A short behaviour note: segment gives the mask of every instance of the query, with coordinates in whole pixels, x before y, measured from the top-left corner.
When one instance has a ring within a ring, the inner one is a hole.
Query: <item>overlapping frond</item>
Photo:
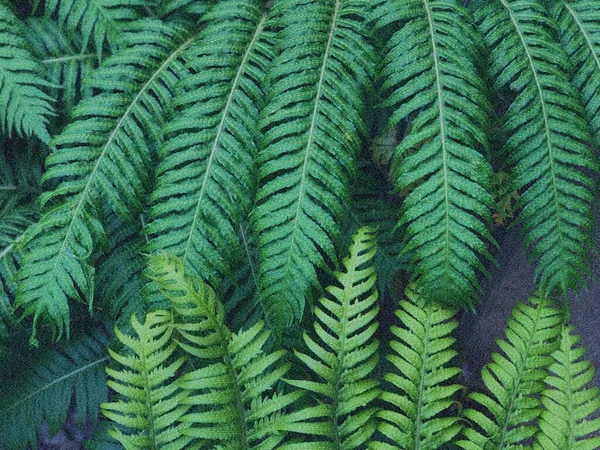
[[[542,291],[549,294],[557,289],[564,293],[580,284],[588,266],[593,224],[591,209],[595,188],[589,172],[598,168],[590,147],[591,138],[579,94],[568,79],[570,64],[567,56],[555,40],[555,25],[538,0],[493,0],[474,10],[475,18],[489,50],[488,72],[496,91],[507,93],[514,98],[503,118],[501,131],[504,135],[504,154],[512,166],[513,187],[522,194],[517,206],[522,207],[518,221],[524,225],[525,245],[531,248],[532,257],[537,260],[536,278]]]
[[[23,36],[24,32],[24,26],[7,6],[0,2],[0,129],[4,133],[12,134],[15,130],[18,134],[29,136],[34,135],[46,143],[50,138],[47,128],[48,118],[54,114],[51,99],[43,90],[48,86],[43,77],[43,71],[40,63],[30,52],[26,41]]]
[[[74,395],[78,420],[83,424],[87,418],[95,424],[100,403],[107,400],[107,390],[104,369],[108,361],[107,349],[109,335],[104,328],[98,328],[76,337],[57,348],[32,351],[13,352],[10,358],[3,361],[0,377],[0,447],[6,450],[25,450],[28,444],[33,448],[37,448],[37,436],[44,420],[48,425],[50,431],[53,435],[64,425]]]
[[[161,140],[159,130],[164,121],[175,84],[184,71],[180,57],[181,53],[192,41],[181,28],[150,20],[137,22],[123,38],[124,47],[92,73],[88,86],[101,92],[77,105],[74,120],[53,142],[56,148],[47,159],[44,180],[49,190],[41,196],[45,211],[39,222],[30,229],[24,241],[28,245],[20,275],[17,303],[24,308],[24,316],[33,315],[36,323],[41,315],[47,319],[60,336],[65,329],[68,333],[69,317],[68,299],[84,299],[90,302],[94,292],[94,274],[93,261],[96,248],[103,245],[105,238],[98,212],[101,200],[108,203],[115,212],[126,218],[140,211],[144,196],[149,187],[151,153]]]
[[[600,392],[597,386],[588,387],[594,376],[594,369],[591,363],[583,358],[586,350],[579,343],[580,337],[573,334],[573,326],[564,325],[561,333],[559,347],[553,354],[554,361],[549,368],[549,374],[545,380],[547,387],[542,393],[541,400],[544,410],[539,419],[539,431],[535,438],[532,450],[595,450],[600,448],[600,419],[598,415],[600,408]]]
[[[364,117],[365,107],[364,95],[372,74],[375,52],[367,42],[363,20],[368,11],[368,3],[361,0],[282,0],[273,4],[272,13],[281,17],[279,22],[283,28],[279,45],[280,53],[274,62],[268,76],[269,89],[259,125],[264,134],[258,158],[259,165],[257,203],[253,216],[259,244],[259,277],[262,295],[269,309],[268,313],[275,328],[281,330],[303,315],[305,291],[317,282],[315,267],[323,266],[326,260],[335,261],[334,244],[339,237],[339,228],[354,166],[353,160],[361,145],[361,138],[365,131]]]
[[[581,94],[587,111],[587,118],[590,124],[596,140],[596,144],[600,146],[600,10],[597,2],[590,0],[571,1],[567,0],[557,0],[553,3],[552,15],[558,24],[561,44],[566,51],[574,69],[572,81]]]
[[[454,382],[456,376],[460,373],[460,369],[450,366],[457,353],[453,347],[455,340],[451,334],[458,324],[455,318],[456,310],[442,305],[427,301],[409,288],[406,292],[407,299],[400,302],[400,306],[395,315],[400,319],[401,327],[393,326],[391,330],[394,337],[390,344],[392,353],[387,357],[393,366],[393,371],[387,373],[383,378],[388,382],[380,398],[386,403],[379,415],[380,420],[379,429],[385,438],[370,445],[373,450],[389,450],[398,448],[406,450],[431,449],[440,449],[452,441],[462,428],[457,411],[452,409],[456,402],[455,395],[463,386]]]
[[[248,214],[254,195],[254,172],[256,119],[262,98],[262,82],[265,69],[271,58],[271,32],[263,32],[266,18],[263,0],[226,0],[205,16],[205,27],[198,43],[189,49],[185,55],[191,74],[180,84],[181,90],[175,98],[173,119],[164,128],[165,144],[160,148],[156,187],[152,195],[150,221],[146,230],[150,237],[148,252],[167,251],[182,258],[188,273],[198,276],[218,289],[222,278],[231,274],[231,266],[238,256],[238,226],[243,216]]]
[[[545,389],[544,381],[548,374],[548,369],[553,361],[552,354],[557,348],[564,315],[545,298],[532,298],[530,303],[521,302],[514,308],[506,329],[506,340],[498,340],[497,343],[504,354],[494,353],[491,362],[482,369],[482,377],[489,394],[475,392],[469,396],[481,410],[468,408],[463,415],[470,421],[470,425],[464,428],[464,439],[457,442],[458,446],[466,450],[480,450],[484,448],[504,450],[521,448],[537,431],[534,421],[541,415],[541,402],[539,396]]]
[[[401,207],[401,218],[398,225],[405,228],[405,252],[413,252],[415,288],[424,298],[456,305],[471,305],[479,289],[478,272],[486,272],[480,258],[492,259],[487,246],[494,241],[490,233],[492,200],[490,183],[491,169],[482,152],[487,149],[486,124],[490,107],[485,94],[485,85],[478,73],[475,62],[481,57],[478,42],[465,11],[452,0],[379,1],[375,15],[377,27],[400,26],[388,42],[382,72],[385,105],[394,109],[389,124],[394,127],[402,120],[411,119],[410,127],[406,136],[397,147],[393,158],[393,173],[397,190],[409,192]]]
[[[294,427],[295,431],[308,434],[305,441],[310,442],[316,439],[325,448],[350,450],[364,448],[376,429],[374,401],[380,393],[378,381],[371,377],[377,364],[379,342],[373,338],[378,327],[376,318],[379,310],[377,302],[376,276],[373,261],[376,251],[376,230],[365,226],[354,234],[349,257],[344,258],[342,271],[334,273],[336,284],[326,288],[327,294],[319,300],[314,312],[317,319],[314,324],[316,339],[305,333],[304,341],[311,354],[296,351],[296,356],[307,365],[309,372],[314,372],[316,381],[306,380],[287,380],[288,383],[308,391],[318,399],[318,405],[296,413],[305,419]]]
[[[149,313],[142,325],[133,314],[131,320],[135,336],[125,335],[116,327],[115,332],[118,339],[126,348],[118,353],[109,349],[112,360],[118,365],[114,368],[108,367],[106,371],[109,377],[108,386],[120,395],[118,400],[101,404],[104,415],[124,428],[115,428],[109,432],[127,450],[194,449],[199,447],[190,445],[191,438],[184,436],[186,425],[179,420],[190,407],[183,402],[190,394],[176,385],[177,372],[184,362],[185,358],[174,355],[177,345],[171,338],[173,332],[172,313],[162,310]]]

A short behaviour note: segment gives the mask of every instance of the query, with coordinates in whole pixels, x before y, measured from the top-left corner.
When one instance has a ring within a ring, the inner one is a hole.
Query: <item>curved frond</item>
[[[146,230],[150,237],[148,252],[165,251],[182,258],[188,272],[203,279],[218,290],[222,277],[230,275],[239,251],[238,228],[241,219],[248,214],[254,194],[254,171],[256,118],[262,97],[262,81],[265,69],[271,58],[271,33],[263,32],[266,17],[263,0],[226,0],[205,16],[206,25],[197,43],[184,54],[191,74],[180,83],[181,90],[173,101],[175,113],[172,120],[164,127],[165,141],[159,152],[160,160],[157,170],[157,184],[152,196],[150,220]]]
[[[106,348],[108,344],[108,335],[104,329],[99,328],[80,336],[74,337],[68,342],[55,349],[13,352],[11,358],[3,361],[3,367],[0,374],[0,447],[6,450],[24,450],[28,445],[36,449],[38,435],[44,421],[48,424],[51,435],[55,433],[65,424],[73,396],[75,396],[76,412],[78,419],[82,425],[87,418],[95,424],[100,403],[106,400],[108,396],[104,369],[108,361]]]
[[[587,112],[587,118],[590,123],[596,140],[596,144],[600,146],[600,10],[597,3],[593,0],[581,0],[575,1],[557,0],[552,10],[552,14],[558,24],[561,44],[566,51],[573,65],[574,71],[572,82],[581,93]]]
[[[392,351],[388,358],[393,366],[393,371],[387,373],[383,378],[388,382],[380,398],[385,402],[385,407],[379,414],[380,421],[379,430],[385,437],[384,441],[373,443],[370,448],[374,450],[390,450],[397,447],[406,450],[431,449],[440,449],[452,441],[462,428],[459,418],[452,409],[456,402],[455,394],[464,387],[452,381],[460,372],[459,368],[448,366],[458,353],[452,348],[455,341],[451,334],[459,324],[455,318],[456,310],[426,300],[408,288],[406,292],[407,300],[402,300],[396,314],[401,323],[401,327],[395,326],[391,328],[394,338],[390,345]]]
[[[583,359],[586,350],[579,343],[580,337],[573,334],[573,326],[564,326],[561,333],[559,347],[553,354],[554,361],[549,368],[549,374],[545,381],[547,388],[542,392],[541,400],[544,410],[539,419],[540,432],[536,435],[532,450],[595,450],[600,448],[600,419],[598,415],[600,408],[600,392],[597,386],[588,387],[594,376],[594,366],[588,361]]]
[[[135,336],[125,335],[116,327],[115,332],[118,339],[126,348],[118,353],[109,349],[112,360],[117,364],[116,368],[108,367],[106,371],[109,377],[108,386],[120,395],[118,400],[101,404],[103,415],[125,428],[116,428],[108,432],[128,450],[156,450],[168,448],[172,450],[193,449],[198,447],[188,446],[191,440],[184,435],[186,425],[178,421],[190,407],[183,403],[189,393],[176,385],[176,375],[186,358],[174,356],[177,345],[171,338],[173,331],[171,314],[166,311],[156,311],[148,314],[142,325],[133,314],[131,321]]]
[[[294,431],[308,434],[307,441],[317,438],[324,448],[351,449],[366,448],[366,444],[376,429],[375,415],[377,410],[373,402],[380,394],[378,381],[371,376],[377,364],[379,342],[373,338],[378,328],[376,319],[379,309],[377,302],[376,276],[373,261],[376,251],[376,230],[364,226],[354,234],[349,257],[344,258],[342,271],[335,273],[336,285],[328,286],[326,296],[320,299],[314,312],[317,319],[314,324],[316,339],[304,333],[304,341],[311,354],[296,351],[296,356],[305,363],[318,381],[300,380],[286,380],[290,384],[310,392],[318,399],[318,405],[296,413],[305,417],[304,421],[295,425]]]
[[[463,415],[473,424],[464,428],[464,440],[457,442],[458,446],[466,450],[479,450],[490,447],[499,450],[517,449],[534,435],[537,429],[533,422],[538,419],[542,411],[539,396],[545,388],[544,381],[548,374],[548,368],[553,363],[552,354],[557,348],[564,315],[545,298],[532,298],[530,303],[520,303],[514,308],[506,329],[506,340],[496,341],[504,355],[495,352],[492,356],[493,362],[482,368],[482,377],[489,394],[475,392],[469,396],[482,411],[475,409],[467,409]]]
[[[541,290],[549,296],[556,288],[564,294],[581,283],[590,261],[589,257],[593,225],[592,208],[595,186],[588,172],[599,168],[590,148],[591,138],[579,94],[569,81],[570,61],[555,39],[555,26],[538,0],[491,0],[474,12],[478,27],[490,52],[488,70],[496,91],[508,92],[514,98],[503,118],[504,152],[512,167],[512,186],[521,193],[517,206],[522,208],[518,221],[523,224],[526,246],[531,248],[532,257],[537,260],[536,277]]]
[[[149,187],[151,150],[161,141],[159,130],[165,120],[166,112],[175,84],[184,70],[179,59],[181,53],[192,41],[181,28],[150,20],[138,22],[123,38],[124,47],[92,73],[88,86],[101,92],[79,103],[74,112],[74,120],[53,142],[56,148],[47,159],[44,180],[49,190],[41,196],[45,211],[39,222],[30,229],[24,240],[27,247],[19,277],[21,282],[17,293],[17,304],[24,308],[24,316],[33,315],[36,324],[41,316],[49,321],[59,336],[69,329],[69,314],[68,299],[84,299],[91,303],[94,291],[94,260],[96,247],[101,247],[106,240],[98,212],[99,203],[106,201],[114,211],[127,219],[141,210],[144,196]]]
[[[479,290],[478,272],[486,272],[480,258],[492,259],[487,246],[494,241],[490,233],[493,200],[491,194],[491,168],[483,153],[487,149],[486,126],[490,109],[483,82],[476,68],[480,47],[465,11],[453,0],[401,0],[382,2],[376,11],[377,27],[400,26],[388,42],[382,72],[385,105],[394,109],[389,124],[394,127],[402,120],[411,119],[407,135],[396,148],[393,159],[393,173],[397,190],[409,192],[401,207],[401,218],[398,225],[405,228],[405,252],[413,253],[415,290],[426,299],[457,305],[471,305]]]
[[[324,267],[326,260],[335,261],[335,248],[345,202],[348,198],[349,181],[354,171],[354,158],[360,149],[362,136],[365,132],[365,90],[370,84],[375,52],[366,39],[363,19],[368,11],[368,3],[361,0],[310,1],[282,0],[273,4],[272,15],[281,14],[280,25],[284,27],[279,43],[280,52],[267,76],[268,89],[266,104],[261,113],[260,125],[263,135],[258,161],[259,188],[253,218],[259,246],[259,281],[270,319],[278,333],[303,315],[306,290],[317,282],[315,267]]]
[[[25,28],[9,8],[0,3],[0,129],[4,132],[10,134],[14,131],[21,135],[35,135],[44,142],[48,142],[50,138],[47,128],[48,118],[54,114],[51,99],[44,91],[48,84],[43,79],[43,71],[39,61],[34,58],[24,37]]]

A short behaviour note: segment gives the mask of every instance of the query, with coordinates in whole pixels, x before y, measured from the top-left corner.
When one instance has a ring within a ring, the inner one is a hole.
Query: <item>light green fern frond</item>
[[[88,419],[95,425],[100,402],[106,401],[108,395],[104,370],[108,360],[106,348],[108,344],[108,334],[104,328],[97,328],[82,335],[73,337],[70,341],[54,349],[28,350],[13,351],[8,359],[3,360],[0,375],[0,447],[6,450],[25,450],[28,445],[36,449],[37,439],[44,420],[47,424],[52,436],[64,425],[74,396],[78,421],[81,425]]]
[[[530,303],[520,303],[514,308],[506,329],[506,340],[496,341],[504,355],[495,352],[492,356],[493,362],[485,366],[482,371],[483,381],[490,394],[474,392],[469,396],[481,409],[467,409],[464,415],[472,424],[464,428],[464,439],[457,442],[458,446],[466,450],[479,450],[483,449],[506,450],[519,448],[535,435],[537,429],[534,422],[538,419],[542,411],[539,395],[544,391],[548,368],[553,363],[552,353],[557,349],[563,318],[562,312],[551,305],[546,298],[532,298]]]
[[[15,131],[19,134],[29,136],[34,135],[47,143],[50,137],[47,130],[48,118],[54,114],[51,99],[44,91],[47,85],[43,78],[43,71],[39,61],[34,58],[24,37],[25,28],[9,8],[0,2],[0,128],[2,132],[10,134]]]
[[[173,101],[175,113],[172,121],[164,127],[165,141],[159,152],[161,160],[157,169],[157,184],[152,196],[150,220],[146,230],[150,237],[148,252],[167,251],[183,259],[187,272],[203,279],[218,289],[222,278],[230,273],[239,251],[238,232],[240,214],[247,215],[254,197],[254,172],[256,120],[262,96],[262,82],[265,69],[271,58],[271,45],[272,33],[263,32],[266,18],[263,0],[226,0],[205,16],[205,26],[197,44],[190,48],[185,55],[191,74],[180,84],[181,90]]]
[[[402,300],[396,314],[402,325],[390,328],[395,339],[390,343],[392,352],[388,357],[394,369],[383,377],[388,382],[380,398],[385,402],[384,408],[379,414],[380,421],[379,430],[385,437],[382,441],[370,444],[373,450],[388,450],[399,448],[404,450],[439,449],[451,442],[460,431],[462,426],[456,412],[451,410],[456,402],[454,396],[463,386],[452,382],[460,372],[459,368],[448,366],[458,353],[452,348],[455,341],[451,334],[458,324],[455,318],[456,310],[433,302],[428,302],[409,288],[406,292],[407,300]]]
[[[480,288],[476,272],[486,272],[480,258],[492,259],[487,246],[494,241],[490,233],[492,200],[490,183],[491,169],[482,152],[487,149],[486,124],[490,107],[485,94],[485,86],[474,63],[480,58],[478,42],[465,11],[453,0],[389,0],[378,3],[375,13],[377,27],[400,26],[388,42],[382,73],[385,105],[394,109],[389,125],[396,126],[400,121],[410,119],[409,132],[396,149],[393,162],[393,174],[398,191],[409,191],[402,205],[399,226],[405,227],[405,252],[413,252],[415,289],[426,299],[457,305],[471,304]]]
[[[188,396],[188,392],[178,387],[175,382],[178,371],[186,358],[174,356],[177,345],[171,338],[173,331],[173,317],[168,311],[156,311],[148,314],[142,325],[133,314],[131,321],[135,336],[131,336],[121,333],[117,327],[115,332],[118,339],[126,348],[119,353],[109,350],[112,359],[118,364],[117,368],[108,367],[106,371],[109,377],[108,386],[119,394],[118,400],[101,404],[103,415],[125,428],[115,428],[109,433],[128,450],[156,450],[168,448],[172,450],[191,449],[199,448],[188,444],[192,440],[184,435],[186,425],[178,421],[190,407],[183,402]]]
[[[553,2],[552,15],[558,23],[561,44],[566,51],[573,65],[574,71],[572,79],[573,83],[581,93],[587,112],[587,118],[595,135],[596,143],[600,146],[600,10],[596,1],[592,0],[581,0],[577,1],[563,0],[557,0]]]
[[[149,20],[137,22],[123,38],[124,46],[92,74],[88,87],[100,90],[98,94],[81,102],[75,109],[74,120],[53,142],[56,148],[47,159],[44,180],[49,190],[41,197],[45,211],[39,222],[30,229],[24,240],[27,247],[19,277],[21,281],[17,295],[17,304],[22,307],[24,316],[34,315],[34,324],[42,317],[49,321],[59,336],[69,329],[69,314],[68,299],[84,299],[91,303],[94,291],[94,260],[96,247],[102,247],[105,237],[98,211],[101,202],[107,202],[115,212],[128,219],[142,209],[144,195],[149,188],[151,151],[160,141],[160,127],[165,122],[166,111],[175,84],[184,70],[179,59],[181,53],[192,41],[181,28]]]
[[[373,401],[379,396],[378,381],[370,376],[377,365],[379,341],[373,339],[378,327],[376,319],[379,309],[377,302],[376,276],[373,261],[376,251],[376,233],[373,228],[363,227],[357,231],[350,247],[350,256],[344,259],[342,271],[334,273],[336,284],[328,287],[326,296],[320,299],[314,313],[317,319],[313,325],[317,340],[305,333],[304,341],[311,354],[296,351],[296,356],[307,365],[308,369],[315,374],[318,381],[300,380],[286,380],[289,384],[310,391],[317,399],[319,404],[297,413],[306,419],[293,428],[296,432],[309,433],[305,440],[309,446],[318,442],[325,448],[350,450],[364,448],[376,428],[375,415],[377,411]]]
[[[569,81],[568,74],[571,66],[567,56],[555,40],[555,25],[538,0],[490,0],[474,11],[478,27],[490,52],[488,67],[489,76],[494,82],[494,89],[515,97],[503,118],[504,154],[512,166],[512,187],[521,193],[518,205],[522,209],[518,220],[524,225],[525,245],[531,248],[532,257],[538,260],[535,273],[541,290],[548,295],[557,289],[564,293],[580,284],[588,266],[593,224],[591,209],[595,187],[588,171],[598,167],[590,148],[591,138],[579,94]]]
[[[326,260],[335,261],[334,245],[339,237],[339,228],[354,166],[353,160],[360,148],[365,128],[364,120],[365,106],[364,95],[372,74],[375,51],[367,42],[363,20],[368,11],[368,3],[361,0],[281,0],[273,4],[272,14],[282,18],[277,22],[284,27],[279,44],[280,55],[276,58],[268,75],[267,103],[261,114],[260,127],[264,134],[258,158],[259,170],[259,188],[253,217],[259,245],[259,280],[271,323],[280,331],[303,315],[306,290],[317,281],[315,267],[323,267]]]
[[[598,415],[600,408],[600,392],[597,386],[587,387],[594,377],[594,368],[589,361],[580,359],[584,356],[585,350],[579,343],[580,337],[573,334],[573,326],[564,326],[561,333],[559,347],[553,354],[554,361],[549,368],[550,373],[545,380],[547,387],[542,393],[541,400],[544,410],[539,419],[539,431],[533,444],[533,450],[595,450],[600,448],[600,419]],[[593,433],[595,437],[587,437]]]

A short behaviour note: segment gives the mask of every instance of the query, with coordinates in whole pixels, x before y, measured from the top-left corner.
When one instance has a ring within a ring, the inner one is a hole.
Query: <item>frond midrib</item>
[[[235,95],[243,75],[247,68],[247,63],[254,48],[259,39],[265,24],[267,16],[267,12],[264,12],[250,41],[246,48],[231,86],[225,105],[222,110],[221,117],[207,163],[195,210],[193,219],[189,229],[188,237],[182,257],[182,262],[186,263],[188,255],[200,215],[201,208],[205,194],[213,163],[219,147],[221,136],[225,128],[225,123]]]
[[[589,48],[597,67],[600,73],[600,54],[597,54],[594,50],[594,45],[588,35],[584,26],[579,17],[578,13],[568,3],[563,0],[560,0],[566,9],[571,15],[577,26],[580,32],[584,38],[588,48]]]
[[[141,359],[143,370],[142,376],[143,380],[143,389],[145,394],[144,398],[147,412],[148,413],[147,418],[149,423],[147,429],[149,430],[149,434],[148,438],[150,439],[152,450],[158,450],[157,446],[155,428],[155,421],[153,405],[151,401],[152,395],[152,389],[150,388],[148,367],[147,360],[147,350],[144,348]],[[140,336],[140,344],[147,343],[146,336]]]
[[[93,54],[88,54],[80,53],[82,54],[70,55],[59,57],[50,58],[39,60],[43,64],[60,64],[72,61],[82,61],[88,59],[95,59],[97,55]]]
[[[421,442],[420,436],[422,423],[423,395],[425,389],[424,382],[425,384],[426,367],[429,357],[428,351],[430,340],[431,321],[430,320],[431,316],[426,313],[425,332],[423,338],[423,354],[421,358],[420,378],[419,380],[417,406],[416,409],[416,415],[414,427],[414,449],[419,450]]]

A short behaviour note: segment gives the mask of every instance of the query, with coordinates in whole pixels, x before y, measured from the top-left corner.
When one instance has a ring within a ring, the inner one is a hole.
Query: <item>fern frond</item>
[[[43,71],[41,65],[30,52],[27,42],[24,38],[25,28],[9,8],[0,2],[0,128],[3,133],[11,134],[15,131],[20,135],[30,136],[35,135],[44,142],[48,142],[50,138],[47,128],[48,120],[54,113],[50,98],[44,91],[47,85],[42,76]]]
[[[41,196],[45,211],[39,222],[30,229],[24,240],[28,247],[19,276],[21,281],[17,295],[17,304],[24,308],[24,316],[34,315],[34,324],[42,317],[49,321],[60,337],[64,330],[69,331],[69,314],[68,299],[84,299],[91,303],[94,290],[93,261],[96,247],[101,247],[105,239],[98,212],[99,203],[106,201],[114,211],[126,218],[141,210],[143,197],[150,185],[150,153],[160,140],[159,130],[164,121],[174,85],[184,70],[179,59],[181,53],[192,41],[181,28],[149,20],[138,22],[124,37],[124,47],[93,72],[88,87],[100,90],[99,94],[84,100],[76,107],[74,121],[53,141],[57,148],[47,158],[44,179],[50,190]],[[32,338],[35,344],[35,326]]]
[[[204,17],[204,15],[214,4],[214,0],[164,0],[159,3],[160,8],[158,16],[163,18],[170,15],[185,16],[192,16],[196,18]]]
[[[190,407],[183,403],[189,392],[178,388],[175,378],[186,358],[174,356],[177,345],[171,338],[173,332],[171,312],[163,311],[156,311],[148,314],[142,325],[133,314],[131,320],[135,336],[125,335],[116,327],[115,332],[118,339],[127,349],[118,353],[109,349],[112,360],[118,364],[118,368],[107,367],[106,371],[109,377],[108,386],[119,394],[119,400],[102,404],[102,412],[108,418],[126,429],[115,428],[109,433],[128,450],[157,450],[167,448],[174,450],[198,448],[188,445],[191,439],[184,435],[186,425],[178,421]]]
[[[230,275],[239,250],[237,229],[240,221],[249,211],[254,194],[254,172],[256,115],[262,96],[262,81],[265,69],[271,57],[271,33],[263,33],[266,18],[263,0],[226,0],[205,16],[206,25],[197,44],[187,51],[185,57],[192,73],[180,85],[181,91],[173,101],[175,112],[173,120],[164,127],[165,141],[159,152],[161,160],[157,169],[157,184],[152,196],[150,220],[146,230],[150,237],[148,252],[166,251],[183,259],[187,272],[203,279],[218,290],[222,277]]]
[[[457,305],[471,305],[479,289],[478,272],[486,272],[480,259],[493,259],[486,247],[494,241],[490,233],[492,200],[491,192],[491,168],[481,151],[487,150],[486,124],[490,107],[485,94],[485,86],[474,64],[480,58],[478,42],[465,11],[453,1],[443,0],[381,1],[376,12],[377,27],[400,26],[389,41],[381,75],[383,79],[382,87],[387,94],[383,105],[394,109],[389,125],[395,126],[402,120],[411,119],[408,133],[395,150],[393,161],[393,173],[397,190],[409,192],[402,205],[399,226],[405,227],[405,252],[413,252],[415,290],[426,299]]]
[[[552,354],[557,349],[563,318],[562,312],[551,305],[550,301],[544,298],[532,298],[530,303],[520,303],[514,308],[506,329],[506,340],[496,341],[504,355],[496,353],[492,355],[493,362],[485,366],[482,370],[483,381],[490,394],[474,392],[469,396],[485,413],[477,409],[469,409],[463,414],[473,425],[464,428],[464,440],[457,442],[458,446],[466,450],[493,448],[497,450],[506,450],[520,448],[537,432],[533,422],[538,419],[542,411],[539,396],[545,388],[544,381],[548,374],[548,368],[553,363]]]
[[[275,386],[290,368],[289,363],[282,363],[286,352],[281,350],[268,354],[262,349],[269,337],[269,332],[263,328],[263,323],[259,322],[247,330],[232,334],[225,324],[222,305],[210,287],[199,279],[185,274],[183,262],[174,256],[159,255],[150,258],[150,270],[152,279],[159,284],[162,291],[173,303],[174,315],[174,327],[181,337],[177,343],[200,364],[199,368],[182,376],[176,384],[191,393],[182,403],[193,407],[181,420],[191,426],[184,433],[195,438],[194,443],[202,447],[235,449],[258,448],[267,450],[278,448],[286,436],[285,430],[292,425],[292,420],[285,413],[285,409],[301,397],[301,391],[283,393]]]
[[[589,147],[591,138],[579,94],[566,77],[570,69],[568,57],[555,40],[555,26],[538,0],[494,0],[475,10],[475,20],[489,50],[489,77],[494,81],[494,90],[507,92],[515,97],[503,118],[504,152],[512,167],[512,186],[521,194],[517,206],[522,208],[518,221],[524,225],[525,246],[531,248],[532,257],[538,261],[535,273],[540,289],[549,296],[556,288],[564,293],[580,284],[588,267],[593,225],[591,208],[595,187],[588,170],[597,170],[598,165]]]
[[[309,407],[304,414],[305,420],[297,425],[293,431],[311,433],[306,439],[311,442],[317,435],[324,448],[347,449],[366,448],[366,444],[376,429],[374,401],[380,393],[377,380],[370,376],[377,365],[379,341],[373,339],[378,327],[376,319],[379,309],[377,303],[376,276],[373,261],[376,251],[376,230],[365,226],[355,233],[349,256],[343,260],[343,271],[334,273],[336,284],[328,287],[326,296],[320,299],[314,312],[317,319],[313,325],[317,340],[305,333],[304,340],[311,354],[296,351],[296,355],[316,376],[319,381],[299,380],[286,380],[289,384],[307,390],[317,398],[319,403],[318,407]]]
[[[45,12],[47,16],[55,18],[61,26],[68,32],[80,32],[83,37],[83,48],[88,47],[88,40],[92,39],[99,58],[103,51],[104,43],[107,42],[114,50],[121,34],[127,26],[137,19],[141,18],[141,8],[154,6],[150,0],[86,0],[82,1],[64,0],[45,0]]]
[[[38,434],[44,420],[48,425],[51,434],[55,434],[65,423],[72,399],[74,394],[78,420],[83,424],[88,417],[94,425],[100,404],[108,398],[104,369],[108,361],[106,349],[108,342],[108,335],[104,329],[99,328],[80,336],[74,337],[68,342],[55,349],[13,352],[10,359],[3,361],[3,368],[0,374],[0,447],[6,450],[24,450],[29,443],[32,448],[36,448]]]
[[[552,9],[552,15],[558,24],[561,44],[566,51],[572,63],[574,70],[572,81],[581,94],[587,111],[587,118],[590,123],[596,140],[596,144],[600,146],[600,12],[597,2],[590,0],[569,1],[565,0],[556,0]]]
[[[359,150],[364,132],[365,90],[370,84],[375,52],[368,43],[363,19],[368,11],[368,3],[360,0],[310,1],[282,0],[273,4],[272,15],[282,18],[278,21],[283,28],[279,46],[280,54],[274,62],[267,78],[269,89],[259,125],[264,134],[258,158],[259,188],[253,218],[259,246],[259,277],[262,295],[268,307],[269,320],[280,332],[303,315],[306,290],[317,281],[315,268],[324,266],[326,260],[335,261],[334,245],[339,237],[339,228],[354,166],[353,159]]]
[[[455,341],[451,334],[458,324],[455,318],[456,310],[433,302],[428,302],[409,288],[406,291],[407,300],[402,300],[396,314],[401,323],[401,327],[394,326],[390,329],[395,338],[390,344],[392,352],[388,357],[393,366],[393,371],[388,373],[383,378],[388,382],[380,398],[386,403],[384,409],[379,414],[380,421],[379,430],[386,438],[382,441],[371,444],[372,450],[389,450],[399,448],[406,450],[429,449],[440,449],[451,441],[462,429],[458,416],[449,413],[456,400],[453,396],[464,387],[451,381],[461,372],[459,368],[448,366],[458,353],[452,348]]]
[[[595,450],[600,448],[600,419],[598,415],[600,408],[600,392],[597,386],[591,387],[586,387],[592,380],[594,376],[594,368],[589,361],[580,359],[584,356],[585,350],[579,343],[580,337],[573,334],[573,326],[563,326],[560,338],[560,345],[553,355],[554,361],[549,368],[550,373],[545,381],[547,387],[542,393],[541,400],[544,410],[539,419],[539,432],[536,436],[533,446],[533,450]],[[593,433],[595,437],[587,437]]]

